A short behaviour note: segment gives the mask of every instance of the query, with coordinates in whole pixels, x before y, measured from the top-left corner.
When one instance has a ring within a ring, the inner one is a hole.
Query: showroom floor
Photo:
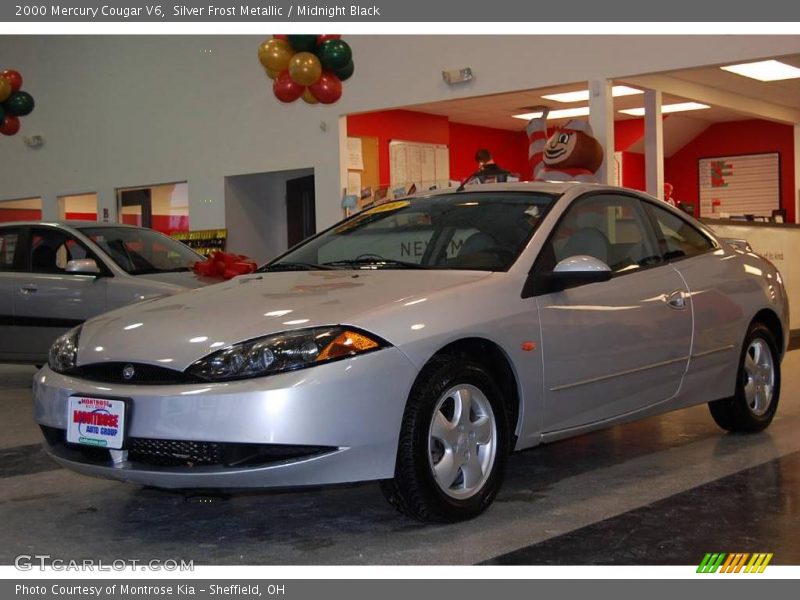
[[[800,411],[800,351],[792,351],[784,362],[784,390],[777,418],[767,432],[750,436],[725,435],[714,425],[704,405],[516,454],[510,460],[505,486],[493,507],[476,521],[449,526],[425,526],[398,515],[384,501],[375,483],[287,493],[245,493],[227,497],[187,495],[83,477],[59,468],[44,455],[38,444],[38,432],[30,417],[32,367],[0,365],[0,524],[0,564],[11,564],[17,554],[47,554],[60,559],[192,559],[199,564],[699,564],[705,552],[774,552],[773,564],[800,564]]]

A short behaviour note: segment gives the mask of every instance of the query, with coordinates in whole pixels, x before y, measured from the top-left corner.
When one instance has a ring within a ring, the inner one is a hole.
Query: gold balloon
[[[287,68],[294,54],[294,51],[288,41],[279,39],[272,38],[262,43],[259,47],[258,54],[259,60],[264,67],[274,72],[279,73]]]
[[[12,92],[12,88],[11,83],[6,79],[0,76],[0,102],[4,101],[10,96]]]
[[[309,52],[299,52],[292,57],[289,63],[288,70],[292,80],[301,85],[308,86],[317,82],[322,74],[322,66],[317,56]]]
[[[273,80],[277,78],[280,73],[279,71],[274,71],[264,66],[264,70],[268,77]]]
[[[304,101],[309,104],[318,104],[319,102],[312,94],[309,88],[306,88],[301,96]]]

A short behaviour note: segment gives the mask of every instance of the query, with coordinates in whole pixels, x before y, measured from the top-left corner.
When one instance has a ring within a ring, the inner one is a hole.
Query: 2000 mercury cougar
[[[730,431],[758,431],[770,424],[779,402],[781,361],[788,339],[788,302],[778,270],[744,243],[722,240],[702,224],[654,198],[625,189],[577,183],[495,184],[393,201],[355,215],[299,245],[256,272],[222,284],[117,310],[89,321],[59,338],[34,382],[35,414],[50,454],[62,465],[86,474],[169,488],[264,488],[378,480],[389,501],[402,512],[424,520],[451,521],[473,517],[485,509],[499,491],[508,452],[642,417],[708,402],[713,420]]]

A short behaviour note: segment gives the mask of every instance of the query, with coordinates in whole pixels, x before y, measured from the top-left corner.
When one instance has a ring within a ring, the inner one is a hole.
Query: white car
[[[475,517],[491,503],[501,485],[507,453],[629,420],[707,402],[718,425],[732,431],[759,431],[772,421],[780,394],[780,365],[788,340],[788,301],[777,269],[742,243],[728,243],[691,218],[656,199],[626,189],[574,183],[495,184],[390,202],[354,216],[303,243],[256,272],[226,283],[121,309],[91,320],[61,337],[34,381],[35,413],[50,454],[61,464],[80,473],[169,488],[272,488],[380,479],[388,500],[401,511],[423,520],[449,521]]]
[[[190,271],[191,264],[204,258],[183,244],[151,229],[89,221],[25,222],[0,224],[0,362],[26,362],[40,364],[46,362],[49,349],[55,339],[69,329],[96,315],[131,303],[172,294],[217,281],[198,277]]]

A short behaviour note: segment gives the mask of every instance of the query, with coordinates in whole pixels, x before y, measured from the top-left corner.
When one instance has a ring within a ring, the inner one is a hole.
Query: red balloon
[[[287,34],[274,34],[272,37],[275,39],[287,40],[288,36]]]
[[[18,117],[11,115],[6,115],[2,122],[0,124],[0,134],[11,136],[16,134],[20,129],[20,121]]]
[[[0,72],[0,76],[8,80],[11,85],[13,93],[19,91],[22,85],[22,77],[20,73],[14,70],[7,69]]]
[[[308,88],[313,96],[322,104],[331,104],[339,100],[342,94],[342,84],[339,78],[335,74],[324,70],[319,80]]]
[[[273,82],[273,90],[274,94],[281,102],[288,103],[292,102],[298,99],[303,93],[305,86],[299,84],[293,81],[287,69],[279,74],[277,78]]]
[[[319,46],[327,41],[332,40],[337,40],[341,38],[341,34],[322,34],[317,36],[316,42],[316,46]]]

